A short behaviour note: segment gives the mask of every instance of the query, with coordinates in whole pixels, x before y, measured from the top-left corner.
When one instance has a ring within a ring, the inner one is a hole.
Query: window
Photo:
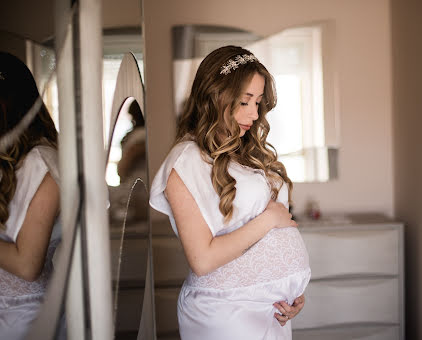
[[[277,34],[248,46],[273,75],[276,84],[277,98],[277,106],[266,116],[271,127],[268,140],[277,150],[279,159],[286,167],[289,176],[294,182],[317,181],[327,181],[329,177],[328,155],[325,137],[323,73],[322,52],[322,26],[312,26],[287,29]]]

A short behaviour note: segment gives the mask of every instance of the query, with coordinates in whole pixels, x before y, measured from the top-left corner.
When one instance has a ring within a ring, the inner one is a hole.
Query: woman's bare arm
[[[213,237],[211,232],[204,219],[193,197],[179,176],[176,171],[172,170],[168,180],[167,187],[165,192],[173,213],[176,223],[180,239],[188,262],[194,273],[200,276],[210,272],[242,255],[243,252],[266,235],[268,231],[275,227],[297,226],[296,222],[291,219],[291,215],[283,204],[271,201],[266,210],[255,218],[237,230],[221,236]]]
[[[59,209],[59,188],[55,181],[49,173],[47,173],[34,196],[29,206],[21,229],[15,244],[0,240],[0,267],[11,273],[28,281],[33,281],[37,279],[43,268],[46,254],[48,247],[53,225]]]

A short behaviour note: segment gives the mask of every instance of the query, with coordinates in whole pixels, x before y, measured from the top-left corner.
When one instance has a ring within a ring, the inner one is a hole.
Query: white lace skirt
[[[289,340],[292,336],[291,325],[289,320],[283,328],[274,317],[274,313],[279,311],[272,304],[278,301],[285,301],[291,305],[296,297],[302,295],[310,279],[311,274],[308,256],[304,243],[297,228],[283,228],[273,230],[246,253],[228,264],[205,276],[199,277],[191,273],[185,282],[181,290],[178,301],[178,315],[179,329],[182,340]]]

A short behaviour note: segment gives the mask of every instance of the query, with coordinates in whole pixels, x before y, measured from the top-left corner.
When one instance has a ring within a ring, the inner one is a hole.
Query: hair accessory
[[[1,71],[0,73],[0,80],[5,80],[5,78],[2,73]]]
[[[229,74],[233,70],[237,69],[241,64],[245,64],[249,62],[259,61],[258,60],[253,54],[244,54],[242,55],[237,55],[234,59],[229,59],[226,63],[221,66],[220,71],[221,69],[220,74],[224,74],[225,75]]]

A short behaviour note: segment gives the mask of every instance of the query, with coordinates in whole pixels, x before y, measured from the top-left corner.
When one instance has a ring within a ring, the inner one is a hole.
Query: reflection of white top
[[[272,305],[275,301],[285,300],[290,303],[304,291],[310,278],[308,255],[303,241],[297,228],[275,228],[243,255],[212,272],[200,277],[191,272],[186,280],[179,296],[178,309],[179,325],[182,339],[194,339],[200,333],[202,339],[291,339],[290,321],[282,329],[272,315],[275,311]],[[229,174],[236,179],[236,193],[233,218],[226,224],[219,208],[219,198],[212,185],[211,178],[211,164],[203,160],[200,151],[195,142],[188,141],[177,144],[171,151],[156,175],[151,188],[150,205],[155,209],[168,215],[174,231],[177,233],[174,217],[164,193],[170,171],[174,168],[194,198],[205,220],[214,236],[222,235],[239,228],[264,211],[271,197],[271,189],[263,171],[232,163],[229,167]],[[282,185],[277,200],[288,206],[288,186]]]
[[[36,316],[52,272],[52,257],[61,237],[61,228],[57,218],[52,233],[44,267],[39,278],[33,282],[26,281],[0,268],[0,335],[9,340],[22,339],[31,322]],[[28,207],[48,171],[58,184],[57,151],[48,146],[36,146],[25,157],[20,168],[16,171],[17,183],[15,193],[8,207],[9,211],[9,217],[5,224],[6,230],[0,232],[0,238],[6,241],[15,243],[25,218]]]

